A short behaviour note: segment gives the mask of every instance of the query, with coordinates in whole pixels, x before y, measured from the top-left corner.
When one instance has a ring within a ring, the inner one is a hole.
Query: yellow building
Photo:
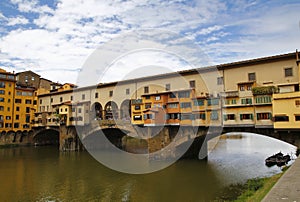
[[[279,129],[299,129],[300,127],[300,92],[289,92],[291,93],[274,94],[273,97],[272,108],[273,106],[273,114],[274,128]]]
[[[35,89],[31,87],[23,87],[16,84],[16,74],[7,72],[4,70],[0,69],[0,131],[3,132],[14,131],[12,132],[23,131],[27,131],[31,130],[32,123],[34,118],[34,114],[36,111],[36,97],[34,93]]]
[[[1,132],[5,132],[13,130],[13,126],[14,106],[14,98],[13,100],[15,85],[16,81],[14,73],[9,73],[2,69],[0,69],[0,130]]]
[[[13,128],[15,131],[19,130],[23,131],[24,130],[30,130],[33,122],[34,116],[36,109],[35,95],[34,94],[35,89],[17,86],[15,89],[14,104]]]

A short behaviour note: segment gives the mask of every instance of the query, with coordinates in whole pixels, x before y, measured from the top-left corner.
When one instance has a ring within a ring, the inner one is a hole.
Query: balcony
[[[142,101],[142,99],[134,99],[130,101],[132,102],[131,103],[135,105],[144,103]]]
[[[254,96],[259,95],[270,95],[274,93],[278,93],[279,92],[279,88],[274,86],[263,86],[259,87],[254,87],[252,88],[252,92]]]
[[[226,91],[228,92],[223,92],[221,93],[221,97],[239,97],[239,92],[237,91]]]

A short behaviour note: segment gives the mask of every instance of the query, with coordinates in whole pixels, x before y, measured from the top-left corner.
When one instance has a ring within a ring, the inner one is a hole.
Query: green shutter
[[[224,121],[227,121],[227,115],[225,113],[223,116]]]
[[[250,114],[250,119],[253,120],[253,114]]]
[[[240,114],[240,120],[244,120],[242,118],[242,114]]]

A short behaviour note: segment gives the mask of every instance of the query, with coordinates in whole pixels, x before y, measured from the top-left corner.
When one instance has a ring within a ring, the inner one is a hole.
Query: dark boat
[[[280,152],[278,153],[273,155],[269,157],[265,160],[265,164],[269,167],[273,166],[277,164],[277,160],[280,159],[281,159],[285,156]]]
[[[278,157],[276,160],[276,165],[279,166],[279,167],[284,165],[288,163],[291,159],[289,155],[286,155],[282,157]]]

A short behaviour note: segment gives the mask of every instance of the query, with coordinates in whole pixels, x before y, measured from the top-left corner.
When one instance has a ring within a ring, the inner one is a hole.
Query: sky
[[[149,70],[150,66],[165,67],[171,71],[176,71],[191,68],[237,61],[292,52],[300,48],[300,31],[299,27],[300,15],[300,0],[271,1],[261,0],[237,0],[233,1],[215,0],[210,1],[202,0],[61,0],[1,0],[0,5],[0,68],[16,72],[31,70],[45,78],[63,83],[69,82],[76,83],[81,72],[102,72],[98,82],[107,82],[120,80],[135,71],[132,67]],[[96,71],[82,71],[85,69],[100,68]],[[153,68],[157,73],[161,71]],[[93,57],[93,63],[89,62]],[[143,76],[143,70],[142,73],[137,76]]]

